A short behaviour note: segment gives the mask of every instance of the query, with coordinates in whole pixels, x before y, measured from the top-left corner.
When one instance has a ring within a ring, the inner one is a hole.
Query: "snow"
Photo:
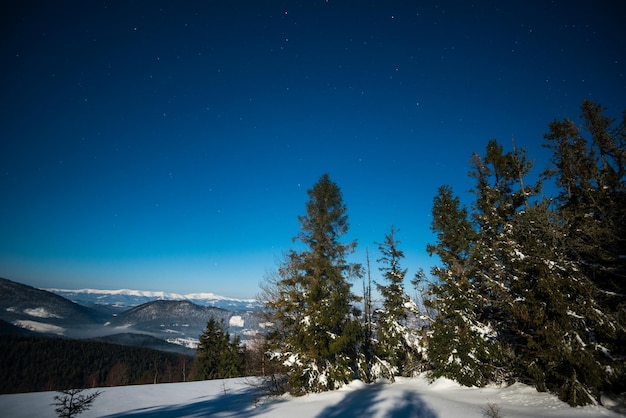
[[[516,257],[520,260],[524,260],[527,256],[524,254],[518,249],[514,249],[514,253]]]
[[[24,309],[24,313],[31,316],[42,318],[57,318],[61,319],[62,317],[58,315],[48,312],[45,308],[41,307],[40,308],[32,309]]]
[[[59,326],[52,325],[29,320],[15,320],[14,325],[33,331],[38,332],[51,333],[60,335],[64,334],[65,329]]]
[[[81,414],[80,418],[99,417],[135,417],[140,418],[157,417],[195,417],[206,416],[227,418],[232,417],[294,417],[303,418],[326,417],[370,417],[374,418],[391,417],[438,418],[449,417],[484,417],[483,411],[489,403],[497,405],[502,416],[507,418],[558,417],[580,418],[587,417],[618,417],[622,416],[599,406],[572,408],[557,399],[554,395],[538,392],[533,388],[519,383],[503,388],[466,388],[446,379],[439,379],[430,384],[425,377],[410,378],[399,378],[393,383],[382,382],[371,384],[355,381],[339,390],[313,394],[295,398],[287,395],[273,398],[262,397],[254,383],[259,382],[253,378],[244,378],[182,383],[102,388],[102,393],[94,402],[91,409]],[[0,406],[3,415],[15,418],[26,417],[55,417],[54,407],[50,405],[57,392],[42,392],[22,394],[0,395]]]
[[[243,328],[244,326],[244,319],[240,316],[232,316],[229,320],[229,326],[234,327],[238,327]]]
[[[295,364],[302,365],[302,364],[299,359],[297,354],[293,354],[293,352],[283,363],[284,366],[290,367],[294,365]]]
[[[165,340],[170,343],[179,345],[192,349],[196,350],[199,344],[199,340],[194,338],[187,338],[177,337],[175,338],[169,338]]]

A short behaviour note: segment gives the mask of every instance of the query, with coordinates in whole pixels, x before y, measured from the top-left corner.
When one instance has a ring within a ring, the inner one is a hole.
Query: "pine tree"
[[[609,295],[626,295],[626,263],[623,258],[626,253],[626,171],[626,112],[622,123],[613,129],[614,120],[603,115],[604,109],[595,103],[583,100],[581,116],[585,130],[591,135],[591,143],[586,139],[581,131],[571,120],[553,121],[545,137],[548,142],[547,147],[553,151],[552,168],[546,171],[547,175],[555,179],[560,191],[556,199],[562,219],[569,231],[570,241],[570,252],[572,256],[582,260],[587,273],[605,294],[606,301],[615,311],[623,300]]]
[[[511,256],[515,257],[516,236],[513,232],[512,223],[518,214],[528,209],[532,200],[540,188],[540,184],[529,185],[523,181],[532,168],[532,163],[528,161],[524,150],[516,150],[504,154],[503,147],[494,140],[489,140],[484,157],[474,153],[473,160],[474,169],[470,174],[476,181],[476,186],[472,191],[476,197],[473,207],[472,216],[477,233],[472,259],[472,263],[475,267],[477,291],[482,300],[481,320],[490,324],[499,334],[499,341],[507,345],[511,336],[509,307],[519,298],[516,292],[519,282],[518,278],[509,272],[509,263]]]
[[[598,360],[594,341],[595,336],[603,333],[607,319],[593,295],[593,284],[584,274],[578,261],[569,259],[565,251],[567,239],[566,233],[546,204],[542,202],[519,214],[512,223],[510,241],[515,243],[507,261],[507,269],[513,283],[510,290],[512,302],[508,311],[509,318],[507,330],[514,338],[507,342],[515,353],[516,375],[522,380],[533,384],[540,390],[549,390],[560,393],[561,399],[573,405],[581,405],[592,402],[602,379],[604,366]]]
[[[448,376],[464,384],[482,384],[499,376],[535,384],[538,390],[551,390],[573,406],[592,403],[602,390],[624,391],[624,343],[626,339],[625,264],[626,172],[626,121],[616,128],[611,128],[613,121],[603,116],[601,107],[585,100],[582,107],[582,120],[593,141],[588,142],[574,123],[568,120],[553,122],[546,137],[553,152],[553,167],[545,172],[544,179],[532,184],[526,180],[532,166],[523,149],[507,152],[494,140],[488,142],[485,156],[474,155],[472,176],[476,181],[471,218],[448,187],[442,187],[434,201],[432,230],[437,233],[437,243],[428,247],[429,253],[438,255],[443,264],[432,271],[439,281],[431,286],[430,306],[437,310],[438,315],[428,340],[428,355],[436,376]],[[538,195],[544,180],[554,178],[559,191],[555,200]]]
[[[377,310],[377,326],[376,331],[377,341],[376,350],[378,357],[388,362],[395,373],[406,376],[411,375],[417,368],[417,362],[419,361],[420,341],[416,328],[410,328],[409,319],[415,320],[418,314],[417,307],[404,290],[404,281],[407,270],[401,268],[400,263],[404,256],[404,252],[398,248],[400,242],[396,237],[397,229],[392,226],[383,243],[378,244],[382,257],[377,261],[383,265],[379,268],[383,274],[384,284],[377,283],[377,288],[383,298],[383,307]]]
[[[237,377],[241,376],[244,369],[244,356],[243,349],[240,345],[240,340],[239,336],[235,336],[232,341],[229,333],[225,330],[225,326],[223,320],[219,322],[213,317],[208,320],[206,328],[200,337],[198,346],[196,350],[195,367],[195,374],[197,379],[201,380],[205,380]]]
[[[430,374],[434,377],[445,377],[453,379],[466,386],[483,385],[490,380],[494,369],[490,360],[496,347],[492,340],[494,331],[489,325],[481,322],[482,312],[486,303],[477,291],[476,272],[472,262],[473,253],[477,235],[468,217],[467,209],[461,206],[459,197],[454,196],[450,186],[442,186],[434,199],[432,212],[433,218],[431,228],[437,235],[437,243],[426,246],[430,255],[437,255],[443,265],[432,268],[432,273],[438,280],[429,287],[430,298],[424,302],[438,313],[427,342],[427,357],[433,370]]]
[[[610,317],[603,312],[594,294],[594,284],[584,273],[579,260],[568,253],[568,234],[562,221],[549,210],[549,201],[543,201],[537,196],[541,183],[529,186],[523,182],[531,168],[523,150],[505,154],[495,141],[490,141],[484,159],[475,156],[476,200],[473,216],[478,232],[472,262],[477,267],[478,289],[485,301],[481,315],[482,320],[491,324],[497,333],[501,357],[491,359],[493,363],[503,365],[509,374],[533,384],[540,390],[551,390],[559,393],[562,399],[574,405],[589,403],[601,384],[604,366],[597,356],[596,341],[609,330]]]
[[[301,230],[295,239],[301,242],[307,249],[300,251],[292,250],[288,252],[276,276],[266,283],[267,307],[271,321],[275,326],[268,337],[273,346],[273,358],[286,366],[292,393],[297,394],[334,389],[350,381],[358,371],[364,370],[362,353],[360,349],[363,341],[363,329],[358,317],[360,313],[353,305],[358,299],[351,291],[351,285],[348,280],[360,274],[360,266],[347,263],[346,256],[356,247],[356,242],[343,243],[340,238],[348,232],[348,218],[340,189],[325,173],[308,193],[310,199],[306,206],[306,216],[300,216]]]
[[[626,324],[626,237],[626,132],[626,113],[621,124],[613,129],[614,120],[603,115],[604,108],[585,99],[581,107],[583,126],[592,140],[587,140],[575,123],[568,119],[552,122],[546,135],[547,147],[553,151],[552,167],[546,171],[547,176],[554,179],[560,190],[556,198],[555,216],[563,237],[559,248],[566,258],[576,265],[575,299],[570,306],[577,315],[571,319],[578,327],[576,335],[585,349],[585,363],[568,372],[572,377],[565,379],[560,395],[572,403],[586,403],[601,390],[623,391],[626,371],[622,362],[616,360],[625,356]]]

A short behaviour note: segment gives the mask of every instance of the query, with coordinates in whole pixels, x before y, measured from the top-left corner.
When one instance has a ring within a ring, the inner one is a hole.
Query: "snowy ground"
[[[538,392],[532,388],[518,383],[506,388],[465,388],[447,379],[439,379],[431,384],[423,377],[411,379],[399,379],[393,384],[380,383],[369,385],[356,381],[340,390],[296,398],[285,396],[279,398],[259,399],[258,391],[250,383],[249,379],[235,379],[182,383],[104,388],[102,394],[95,400],[92,408],[78,416],[82,418],[95,417],[135,417],[139,418],[204,417],[270,417],[274,418],[393,417],[431,418],[448,417],[483,417],[483,410],[490,403],[500,406],[500,415],[505,418],[524,417],[618,417],[623,416],[599,406],[589,406],[582,408],[572,408],[552,395]],[[51,405],[55,391],[9,395],[0,395],[0,415],[13,418],[26,417],[55,417],[54,409]]]

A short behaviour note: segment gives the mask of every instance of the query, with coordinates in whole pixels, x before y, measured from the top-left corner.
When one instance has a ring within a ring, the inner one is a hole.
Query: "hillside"
[[[77,335],[82,330],[96,326],[100,326],[106,321],[107,316],[101,312],[82,306],[52,293],[31,287],[27,285],[0,278],[0,318],[14,325],[35,331],[48,334],[71,336],[73,329]]]
[[[243,340],[259,331],[259,318],[250,312],[237,312],[211,307],[200,306],[188,301],[158,300],[137,306],[121,313],[113,318],[105,325],[109,328],[119,330],[131,330],[156,336],[165,340],[194,348],[199,336],[203,331],[210,317],[223,322],[230,335],[240,335]]]

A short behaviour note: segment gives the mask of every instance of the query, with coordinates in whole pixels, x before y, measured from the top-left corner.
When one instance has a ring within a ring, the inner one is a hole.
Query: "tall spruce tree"
[[[594,283],[585,273],[580,260],[569,251],[569,233],[567,223],[562,221],[559,214],[550,210],[550,201],[540,199],[538,195],[541,183],[529,184],[525,179],[531,167],[523,150],[504,153],[502,147],[494,141],[490,141],[484,157],[475,154],[473,176],[476,182],[472,219],[476,234],[471,241],[471,253],[467,261],[470,279],[463,291],[455,294],[455,313],[463,312],[467,323],[485,324],[493,331],[490,335],[498,344],[488,344],[483,362],[463,363],[488,380],[497,376],[485,374],[484,362],[489,362],[493,371],[504,371],[504,376],[534,384],[538,389],[558,392],[561,398],[573,405],[589,404],[607,381],[607,366],[614,367],[604,354],[605,346],[597,344],[616,327],[594,294]],[[429,346],[453,336],[442,324],[435,323]],[[454,276],[453,270],[444,263],[445,268],[439,275]],[[473,318],[462,309],[470,305]],[[460,345],[463,340],[457,339],[454,344]],[[440,203],[440,207],[454,206]]]
[[[582,289],[577,294],[574,312],[584,320],[577,333],[592,359],[586,369],[595,371],[594,379],[577,374],[573,387],[597,395],[600,390],[626,391],[626,372],[623,361],[615,361],[626,356],[626,226],[626,115],[619,126],[614,127],[614,120],[604,116],[604,109],[599,105],[584,99],[581,109],[581,120],[590,140],[585,137],[584,133],[572,120],[553,121],[546,136],[547,147],[553,151],[552,166],[546,172],[547,176],[554,179],[559,190],[555,201],[556,205],[555,216],[564,236],[560,248],[567,258],[577,264],[575,277],[584,276],[576,284]],[[586,397],[578,395],[575,402],[580,403]],[[577,391],[570,390],[575,396]]]
[[[579,273],[578,263],[567,256],[563,248],[564,237],[561,226],[548,209],[548,202],[541,202],[537,195],[541,183],[530,186],[523,181],[532,168],[523,151],[503,152],[502,147],[494,141],[490,141],[484,158],[475,157],[475,170],[472,174],[477,180],[474,216],[479,233],[474,258],[481,284],[480,293],[489,300],[482,317],[491,321],[497,331],[501,352],[507,356],[502,363],[510,374],[533,384],[539,389],[559,392],[562,399],[576,405],[591,402],[589,394],[598,386],[602,366],[594,359],[589,330],[601,331],[598,327],[604,320],[589,290],[593,287],[585,276]]]
[[[427,342],[427,356],[432,368],[431,376],[451,378],[466,386],[483,385],[490,380],[494,369],[491,359],[496,348],[492,340],[494,332],[490,325],[482,322],[482,313],[487,302],[478,291],[476,269],[472,262],[477,235],[469,218],[467,209],[461,206],[460,199],[454,195],[451,186],[442,186],[434,199],[432,212],[433,218],[431,229],[437,236],[437,243],[427,245],[427,251],[440,257],[441,265],[433,268],[431,273],[438,279],[429,288],[429,298],[424,302],[438,313]]]
[[[542,202],[518,214],[512,222],[509,242],[511,250],[506,261],[507,273],[511,280],[507,327],[503,327],[511,337],[505,341],[515,355],[514,372],[519,379],[533,384],[540,390],[548,390],[559,393],[561,399],[573,405],[581,405],[593,402],[593,398],[597,396],[602,383],[605,366],[601,360],[604,355],[598,352],[595,339],[606,332],[609,318],[605,315],[593,294],[594,285],[584,274],[579,261],[570,259],[566,251],[567,235],[553,212],[548,209],[547,202]]]
[[[194,370],[195,378],[201,380],[205,380],[237,377],[241,376],[244,369],[244,355],[240,346],[240,338],[236,335],[231,342],[230,334],[226,331],[223,321],[218,321],[212,316],[208,321],[205,329],[200,336],[195,358]]]
[[[592,139],[588,140],[572,120],[553,121],[546,136],[547,147],[553,151],[552,167],[545,172],[548,176],[554,178],[560,189],[556,199],[559,214],[567,228],[570,239],[569,251],[573,257],[581,260],[587,273],[604,293],[607,304],[617,311],[624,308],[624,296],[626,292],[626,263],[624,259],[626,252],[626,170],[626,111],[621,125],[613,127],[615,120],[604,116],[604,109],[599,105],[584,99],[581,107],[583,126]]]
[[[401,268],[401,262],[404,257],[404,252],[398,246],[400,242],[396,237],[397,229],[392,226],[383,243],[377,244],[382,257],[377,261],[382,264],[380,268],[384,279],[384,283],[375,283],[383,299],[383,306],[376,311],[376,337],[377,341],[376,350],[378,357],[388,362],[394,372],[404,376],[408,376],[418,369],[420,346],[420,340],[415,329],[410,326],[409,319],[415,320],[418,314],[418,309],[404,289],[404,280],[408,270]]]
[[[363,331],[358,312],[354,306],[357,298],[351,291],[350,279],[360,273],[360,266],[347,263],[346,257],[357,246],[355,241],[345,243],[340,240],[348,232],[348,219],[340,188],[325,173],[308,193],[310,199],[306,206],[306,215],[300,216],[301,230],[295,239],[301,242],[307,249],[300,251],[290,250],[272,282],[268,294],[273,295],[267,302],[267,309],[275,326],[268,336],[273,348],[273,358],[286,367],[292,393],[298,394],[335,389],[348,382],[363,368],[360,347],[363,341]]]
[[[511,255],[515,256],[516,237],[512,228],[512,222],[520,212],[527,210],[540,185],[529,185],[524,179],[530,171],[532,166],[523,150],[504,153],[503,148],[496,140],[490,140],[487,145],[485,155],[473,154],[473,170],[469,174],[477,182],[472,192],[476,195],[471,214],[477,232],[472,257],[472,263],[476,277],[475,284],[482,303],[481,320],[490,323],[499,333],[499,340],[505,343],[509,335],[510,316],[509,307],[518,297],[514,290],[518,285],[517,277],[509,273],[509,262]]]

